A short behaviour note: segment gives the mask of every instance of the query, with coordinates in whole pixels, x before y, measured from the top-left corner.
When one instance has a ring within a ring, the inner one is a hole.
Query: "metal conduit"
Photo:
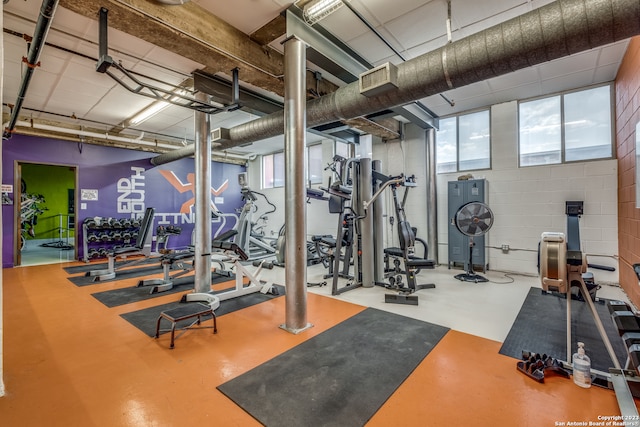
[[[312,127],[340,120],[345,120],[402,105],[445,91],[494,77],[618,41],[640,34],[640,0],[559,0],[398,65],[398,88],[376,96],[368,97],[359,94],[358,82],[352,83],[330,94],[307,103],[307,125]],[[230,129],[230,138],[219,146],[222,150],[283,134],[284,127],[283,112],[277,112]],[[169,153],[158,156],[151,161],[155,165],[166,163],[189,155],[193,153],[182,149],[180,153]]]
[[[26,59],[26,66],[17,97],[11,116],[7,125],[3,132],[3,139],[9,139],[11,136],[17,122],[19,113],[22,107],[31,78],[35,69],[38,65],[38,61],[41,51],[44,46],[46,37],[49,30],[58,4],[58,0],[44,0],[41,7],[38,20],[34,31],[34,35],[30,45]]]

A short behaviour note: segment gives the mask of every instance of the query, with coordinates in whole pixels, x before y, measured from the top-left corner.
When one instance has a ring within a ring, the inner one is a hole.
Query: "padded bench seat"
[[[411,267],[426,268],[435,268],[435,261],[426,259],[420,258],[414,255],[409,255],[407,264]],[[404,256],[403,252],[400,248],[394,247],[389,248],[385,248],[384,253],[390,256],[401,258]]]
[[[217,333],[217,321],[216,316],[211,306],[199,303],[188,303],[172,309],[161,312],[157,320],[155,339],[159,338],[161,320],[164,319],[171,323],[171,336],[170,349],[174,348],[176,324],[181,321],[196,318],[196,320],[186,327],[176,328],[179,330],[206,328],[213,328],[213,334]],[[202,316],[206,316],[207,315],[211,315],[213,320],[213,326],[193,326],[196,325],[200,325]]]

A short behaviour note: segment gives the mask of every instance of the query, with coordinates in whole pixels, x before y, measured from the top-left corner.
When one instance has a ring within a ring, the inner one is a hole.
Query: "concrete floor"
[[[166,336],[155,341],[124,320],[119,314],[178,300],[182,293],[162,296],[109,309],[90,295],[96,292],[134,286],[139,278],[121,280],[80,287],[71,284],[63,267],[81,262],[4,269],[4,369],[6,396],[0,399],[0,425],[5,426],[250,426],[260,424],[215,388],[221,384],[261,364],[341,322],[369,306],[452,328],[366,425],[371,426],[437,426],[470,424],[480,426],[554,426],[569,422],[597,422],[599,417],[620,414],[614,392],[596,387],[584,390],[563,377],[551,377],[541,385],[515,370],[517,360],[499,354],[499,350],[531,286],[538,286],[538,278],[489,271],[485,275],[491,282],[479,283],[460,282],[452,277],[461,271],[440,267],[420,273],[419,281],[436,283],[437,288],[419,291],[419,306],[384,304],[385,288],[359,288],[335,297],[330,296],[330,286],[308,288],[308,320],[315,326],[296,336],[277,327],[285,321],[285,298],[278,298],[219,317],[219,332],[190,331],[177,340],[175,350],[169,350]],[[284,269],[265,270],[262,279],[285,285]],[[626,299],[620,288],[606,286],[597,293],[603,298]],[[307,277],[310,282],[322,280],[323,268],[319,265],[309,267]],[[305,399],[305,389],[296,383],[291,386],[300,388],[300,399]]]

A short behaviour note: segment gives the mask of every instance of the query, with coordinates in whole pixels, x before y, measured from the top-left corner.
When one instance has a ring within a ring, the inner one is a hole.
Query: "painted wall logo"
[[[158,224],[190,224],[195,222],[195,214],[192,209],[195,203],[195,173],[187,173],[187,182],[185,183],[178,178],[173,171],[163,170],[159,171],[166,180],[180,193],[190,192],[192,197],[182,204],[179,213],[155,213],[159,219]],[[228,187],[228,180],[226,180],[217,188],[211,188],[211,194],[215,197],[220,196]],[[220,211],[211,199],[211,207],[214,212]],[[173,221],[169,221],[172,217]]]
[[[131,168],[132,173],[129,178],[122,178],[118,180],[117,185],[118,198],[117,201],[117,213],[131,214],[131,217],[138,217],[143,215],[145,210],[145,177],[142,173],[146,170],[141,167],[132,167]]]

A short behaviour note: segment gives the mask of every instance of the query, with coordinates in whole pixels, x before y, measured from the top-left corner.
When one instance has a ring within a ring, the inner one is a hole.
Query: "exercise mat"
[[[63,267],[64,271],[70,274],[84,273],[93,270],[101,269],[105,269],[109,266],[107,262],[102,262],[98,263],[87,263],[82,265]],[[143,265],[151,263],[156,263],[160,260],[156,257],[150,257],[140,261],[135,265]],[[127,263],[131,262],[131,258],[125,261],[117,261],[115,264],[117,268],[127,264]]]
[[[571,354],[566,355],[566,298],[553,294],[544,294],[541,289],[531,287],[524,303],[511,329],[500,350],[501,354],[521,359],[523,350],[550,356],[557,359],[568,361],[576,350],[578,341],[585,343],[585,350],[591,361],[592,368],[606,372],[613,364],[598,331],[590,309],[586,302],[572,299],[571,304],[571,333],[572,337]],[[596,309],[621,366],[625,366],[626,356],[626,350],[613,323],[606,304],[595,302]]]
[[[192,286],[195,280],[193,275],[185,277],[180,277],[173,280],[173,288],[163,292],[150,294],[152,286],[130,287],[105,291],[91,294],[98,300],[108,307],[113,307],[154,298],[158,296],[180,292],[187,290],[186,286]],[[212,271],[212,284],[222,283],[226,281],[235,280],[233,274],[231,277],[227,276],[222,276]]]
[[[372,308],[368,308],[354,316],[246,373],[219,386],[218,389],[262,424],[268,426],[338,426],[343,427],[364,425],[430,352],[447,332],[448,328]]]
[[[117,271],[115,278],[111,279],[94,281],[95,277],[85,276],[69,276],[67,279],[77,286],[84,286],[97,284],[143,276],[162,273],[162,267],[158,260],[155,265],[140,267],[134,267]]]
[[[121,314],[123,318],[149,336],[153,337],[155,334],[157,320],[161,312],[180,306],[180,301],[173,302],[127,313]],[[220,316],[267,301],[285,294],[285,287],[278,285],[273,285],[277,291],[277,295],[271,294],[264,294],[257,292],[243,296],[220,302],[220,307],[215,310],[216,316]],[[185,326],[192,322],[190,319],[182,322],[177,322],[177,327]],[[203,319],[208,319],[204,316]]]

